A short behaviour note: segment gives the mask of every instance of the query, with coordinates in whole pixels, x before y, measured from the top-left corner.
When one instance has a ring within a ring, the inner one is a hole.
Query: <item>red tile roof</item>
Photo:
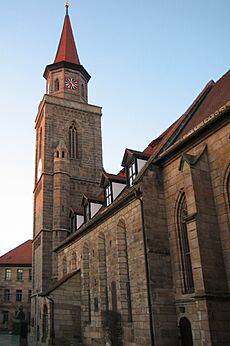
[[[3,264],[27,264],[31,264],[32,266],[32,240],[27,240],[27,241],[15,248],[0,257],[0,265]]]
[[[210,115],[219,109],[224,105],[230,100],[230,70],[228,70],[217,82],[213,82],[212,86],[210,90],[193,115],[189,121],[182,130],[179,136],[180,139],[182,137],[202,121]]]
[[[227,103],[230,99],[230,69],[215,83],[214,81],[209,81],[202,91],[198,95],[193,102],[185,112],[172,124],[161,134],[155,139],[151,142],[148,145],[143,151],[143,153],[150,156],[155,153],[166,144],[169,139],[171,141],[170,145],[182,137],[206,118],[213,113],[218,110]],[[123,177],[126,175],[124,167],[117,175]]]
[[[71,25],[69,16],[66,14],[65,18],[62,32],[57,52],[54,62],[55,63],[61,62],[64,61],[80,65],[80,61],[78,55],[75,43]]]
[[[213,81],[208,82],[207,84],[201,92],[196,98],[183,115],[181,116],[171,125],[159,136],[150,143],[143,151],[144,154],[151,155],[157,151],[167,137],[170,137],[179,127],[182,123],[186,122],[186,119],[189,118],[186,124],[182,128],[177,137],[176,140],[182,137],[203,120],[213,113],[218,110],[230,100],[230,71],[229,69],[216,83]],[[120,176],[124,172],[124,168],[119,174]],[[195,110],[191,117],[189,116],[195,108]],[[197,107],[198,103],[200,105]]]

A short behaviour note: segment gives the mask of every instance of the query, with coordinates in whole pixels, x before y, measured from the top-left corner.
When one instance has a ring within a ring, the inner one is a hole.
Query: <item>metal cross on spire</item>
[[[69,1],[66,1],[65,3],[66,11],[66,15],[68,15]]]

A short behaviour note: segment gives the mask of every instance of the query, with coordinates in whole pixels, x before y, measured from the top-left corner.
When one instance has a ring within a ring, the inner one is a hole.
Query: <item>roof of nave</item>
[[[202,101],[194,112],[191,118],[181,131],[179,137],[180,138],[187,133],[193,128],[210,115],[218,110],[227,103],[230,99],[230,70],[228,70],[217,82],[210,81],[208,91]]]
[[[167,148],[188,133],[199,124],[204,120],[214,113],[220,110],[230,99],[230,70],[228,70],[219,80],[215,82],[212,80],[207,83],[207,84],[186,111],[172,124],[161,134],[157,138],[153,139],[143,151],[142,153],[149,155],[149,156],[161,151]],[[123,170],[119,172],[119,175],[123,175],[125,173],[123,168]],[[135,153],[134,149],[132,153]],[[132,151],[129,149],[130,153]]]
[[[8,252],[2,256],[0,258],[0,265],[7,264],[5,265],[22,264],[26,264],[31,265],[32,263],[32,240],[27,240],[27,241]]]

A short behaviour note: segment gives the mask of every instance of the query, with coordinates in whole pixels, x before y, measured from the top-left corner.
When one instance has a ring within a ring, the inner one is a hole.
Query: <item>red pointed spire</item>
[[[80,61],[78,55],[75,43],[71,25],[70,20],[68,13],[68,8],[69,6],[67,1],[66,6],[66,14],[65,18],[62,32],[57,52],[54,62],[55,63],[59,62],[64,61],[80,65]]]

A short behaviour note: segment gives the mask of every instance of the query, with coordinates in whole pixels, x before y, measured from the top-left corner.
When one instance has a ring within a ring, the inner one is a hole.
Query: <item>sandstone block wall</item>
[[[175,297],[178,324],[181,317],[185,316],[190,320],[193,332],[193,339],[196,345],[217,345],[230,343],[227,333],[230,317],[229,288],[229,243],[230,239],[229,212],[227,197],[227,176],[229,172],[229,132],[230,126],[226,125],[200,142],[184,149],[176,157],[164,163],[163,173],[165,201],[173,278],[173,289]],[[187,226],[194,282],[194,294],[185,294],[183,284],[183,273],[180,254],[180,248],[178,236],[177,211],[178,201],[182,192],[185,192],[188,211],[188,219]]]
[[[91,344],[93,339],[98,340],[104,340],[105,336],[102,326],[101,312],[107,309],[121,312],[124,345],[150,345],[149,316],[144,258],[140,203],[138,200],[132,202],[107,220],[103,222],[88,233],[77,239],[58,253],[58,266],[59,280],[63,275],[63,264],[67,263],[69,273],[73,268],[73,257],[77,268],[81,269],[81,321],[82,335],[87,345]],[[130,286],[130,297],[127,296],[127,282]]]

